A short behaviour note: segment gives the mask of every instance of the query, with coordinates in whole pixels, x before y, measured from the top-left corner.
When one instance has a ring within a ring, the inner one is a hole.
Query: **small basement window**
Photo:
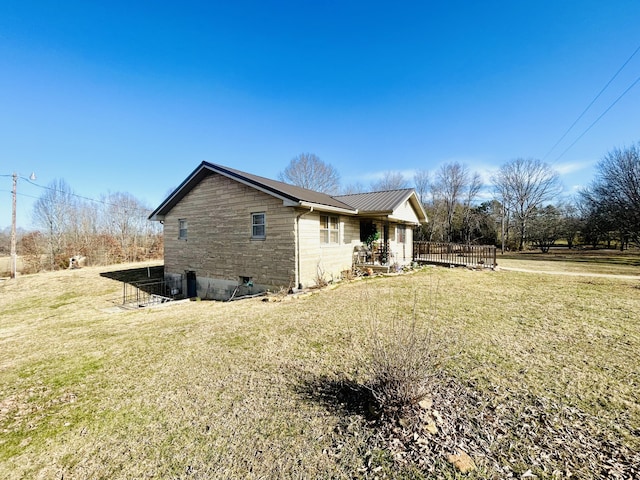
[[[187,240],[188,228],[187,220],[185,219],[179,219],[179,236],[178,238],[182,240]]]
[[[266,215],[263,211],[259,213],[252,213],[252,239],[266,239]]]

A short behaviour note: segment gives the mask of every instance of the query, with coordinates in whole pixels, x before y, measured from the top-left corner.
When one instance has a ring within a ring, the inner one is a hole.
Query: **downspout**
[[[311,206],[309,211],[306,211],[297,215],[296,220],[296,253],[296,267],[295,276],[296,274],[295,283],[300,291],[303,287],[301,281],[301,270],[300,247],[300,218],[305,215],[312,213],[315,207]]]

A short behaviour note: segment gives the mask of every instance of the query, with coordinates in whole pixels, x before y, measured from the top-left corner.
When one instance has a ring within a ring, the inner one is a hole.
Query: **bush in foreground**
[[[367,385],[379,407],[386,415],[401,416],[409,409],[429,395],[440,367],[442,347],[435,342],[426,322],[418,321],[415,306],[411,318],[402,318],[401,314],[385,323],[375,318],[371,335],[370,356],[367,366],[369,377]]]

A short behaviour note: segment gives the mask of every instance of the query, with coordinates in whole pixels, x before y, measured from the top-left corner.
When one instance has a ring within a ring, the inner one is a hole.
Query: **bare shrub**
[[[314,280],[315,282],[315,286],[319,288],[326,287],[329,283],[326,277],[324,269],[321,265],[322,264],[318,263],[316,272],[316,276]]]
[[[351,281],[355,279],[356,278],[356,274],[353,269],[349,269],[341,272],[341,279],[347,281]]]
[[[22,273],[29,274],[40,272],[43,268],[43,249],[42,244],[44,240],[40,232],[30,232],[23,237],[20,244],[23,263]]]
[[[369,376],[367,387],[371,392],[383,413],[393,416],[400,415],[428,395],[432,389],[433,382],[440,372],[442,360],[442,342],[435,339],[429,327],[429,319],[436,313],[430,313],[428,318],[419,318],[415,293],[411,312],[403,312],[401,308],[393,307],[390,319],[380,318],[377,312],[372,316],[369,359],[366,366]]]

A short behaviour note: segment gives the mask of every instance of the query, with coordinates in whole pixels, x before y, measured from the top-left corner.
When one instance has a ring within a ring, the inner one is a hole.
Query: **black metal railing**
[[[453,266],[459,266],[493,268],[497,267],[496,256],[496,247],[492,245],[475,245],[418,241],[413,242],[413,261],[420,262]]]
[[[175,299],[169,286],[164,280],[160,281],[153,281],[135,282],[129,283],[123,282],[123,294],[122,305],[129,308],[138,308],[156,305],[168,302]]]

